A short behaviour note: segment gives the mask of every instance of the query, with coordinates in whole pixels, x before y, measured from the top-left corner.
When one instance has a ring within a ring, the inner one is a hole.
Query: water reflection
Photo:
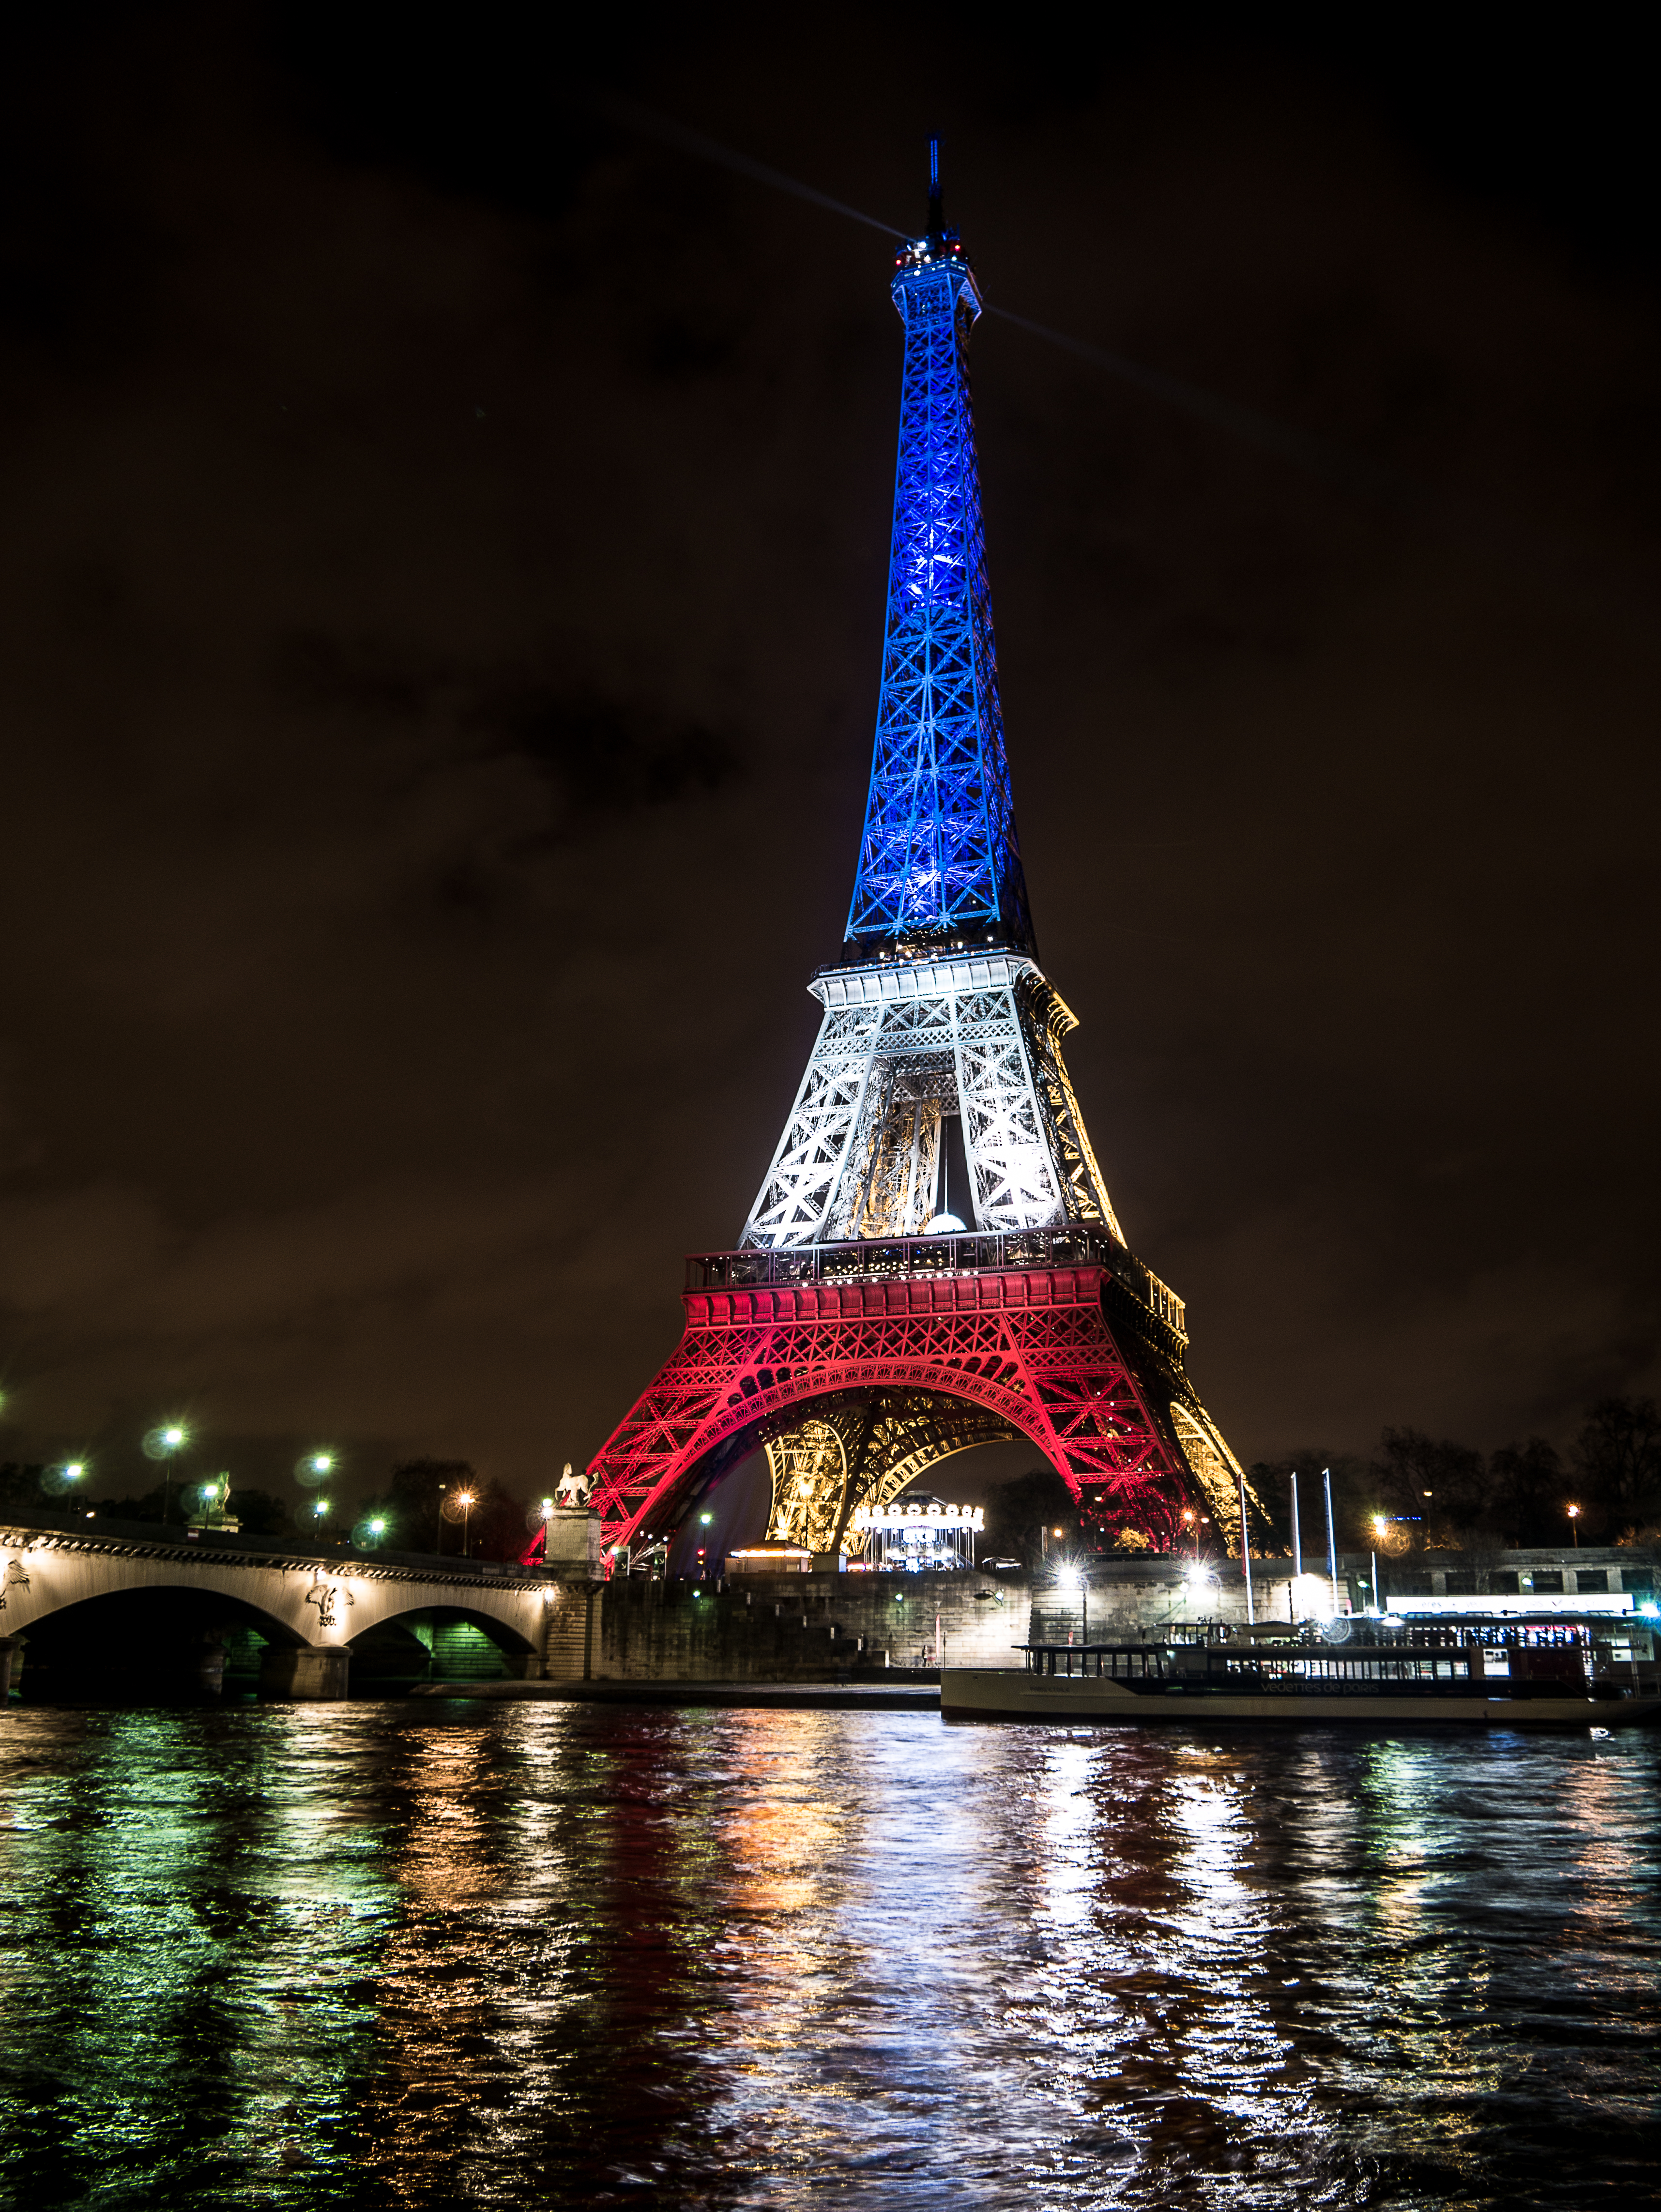
[[[950,1728],[919,1715],[672,1712],[429,1705],[167,1711],[13,1711],[0,1718],[1,2197],[21,2205],[1037,2205],[1047,2208],[1582,2205],[1597,2194],[1650,2202],[1658,2065],[1646,2030],[1657,1984],[1655,1743],[1641,1738],[1384,1737]]]

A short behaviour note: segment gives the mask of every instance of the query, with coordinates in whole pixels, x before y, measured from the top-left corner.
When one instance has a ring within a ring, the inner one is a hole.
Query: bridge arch
[[[350,1643],[353,1682],[361,1691],[379,1684],[389,1688],[429,1680],[465,1680],[521,1675],[538,1662],[538,1644],[519,1626],[478,1606],[388,1607],[368,1620],[353,1622]]]
[[[344,1695],[352,1652],[360,1641],[401,1616],[423,1614],[466,1622],[519,1672],[531,1669],[545,1638],[548,1600],[557,1586],[515,1567],[447,1560],[381,1559],[371,1555],[295,1553],[258,1540],[181,1540],[172,1532],[102,1530],[66,1522],[57,1526],[0,1526],[0,1655],[11,1663],[18,1638],[68,1648],[80,1626],[106,1645],[127,1636],[131,1666],[142,1669],[146,1650],[224,1643],[209,1632],[252,1628],[272,1665],[262,1663],[261,1685],[277,1695]]]
[[[910,1358],[874,1358],[843,1365],[812,1362],[784,1376],[760,1365],[750,1375],[756,1389],[721,1408],[691,1436],[670,1468],[633,1514],[605,1529],[607,1544],[642,1541],[663,1533],[696,1495],[745,1455],[766,1442],[766,1430],[845,1402],[850,1392],[902,1393],[956,1403],[990,1416],[1000,1427],[1025,1437],[1079,1496],[1082,1491],[1074,1457],[1058,1447],[1056,1421],[1037,1394],[1020,1388],[1019,1362],[983,1354],[973,1365],[943,1364]],[[1131,1468],[1123,1486],[1113,1486],[1133,1516],[1139,1511],[1152,1538],[1174,1540],[1177,1516],[1162,1457],[1159,1469],[1168,1494],[1159,1497],[1140,1468]],[[911,1468],[905,1480],[916,1480],[924,1468],[969,1445],[955,1445]],[[1144,1407],[1138,1407],[1147,1429],[1152,1430]]]
[[[226,1626],[253,1628],[266,1643],[296,1648],[307,1640],[293,1623],[245,1596],[202,1586],[182,1577],[175,1582],[160,1577],[139,1583],[113,1580],[107,1587],[64,1595],[34,1608],[27,1624],[0,1616],[0,1633],[26,1634],[33,1638],[49,1632],[71,1632],[85,1627],[102,1627],[122,1620],[167,1622],[171,1613],[179,1628],[189,1630],[198,1620],[222,1621]]]
[[[1180,1359],[1171,1352],[1168,1391],[1159,1396],[1125,1354],[1105,1316],[1106,1267],[1091,1261],[833,1282],[801,1279],[694,1286],[683,1294],[687,1323],[679,1346],[590,1466],[609,1543],[661,1534],[695,1465],[750,1424],[838,1389],[877,1386],[932,1392],[980,1405],[1037,1447],[1099,1526],[1163,1549],[1173,1544],[1199,1480],[1171,1430],[1167,1401],[1180,1394]]]
[[[26,1628],[20,1621],[12,1627],[14,1673],[21,1645],[31,1691],[61,1698],[130,1698],[223,1690],[228,1658],[252,1683],[266,1650],[285,1654],[303,1650],[306,1640],[295,1626],[254,1600],[177,1579],[158,1579],[64,1594],[35,1610]],[[0,1616],[0,1632],[6,1632],[12,1607]]]

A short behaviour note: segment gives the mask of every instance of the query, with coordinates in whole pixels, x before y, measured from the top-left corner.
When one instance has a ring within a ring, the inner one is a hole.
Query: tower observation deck
[[[993,1437],[1027,1437],[1065,1478],[1103,1544],[1168,1549],[1202,1528],[1237,1548],[1244,1492],[1242,1471],[1187,1379],[1183,1304],[1127,1248],[1065,1066],[1062,1044],[1077,1022],[1040,966],[1015,825],[1001,702],[967,353],[982,295],[962,240],[944,223],[936,149],[932,149],[928,228],[898,249],[890,289],[904,329],[900,422],[881,670],[870,784],[842,955],[809,983],[824,1012],[805,1076],[737,1248],[689,1261],[683,1342],[589,1467],[610,1543],[664,1537],[739,1456],[765,1445],[775,1480],[772,1534],[827,1553],[852,1546],[855,1509],[881,1506],[939,1459]]]

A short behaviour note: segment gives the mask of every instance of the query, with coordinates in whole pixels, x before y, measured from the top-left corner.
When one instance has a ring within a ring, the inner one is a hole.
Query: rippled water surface
[[[653,1711],[426,1703],[189,1711],[17,1710],[0,1715],[0,2200],[21,2206],[968,2206],[1188,2208],[1651,2205],[1658,2188],[1658,1743],[1654,1737],[1086,1731],[952,1725],[917,1714]]]

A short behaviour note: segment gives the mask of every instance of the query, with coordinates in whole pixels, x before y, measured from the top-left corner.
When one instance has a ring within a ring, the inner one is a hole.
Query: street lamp
[[[1582,1510],[1578,1504],[1571,1504],[1566,1509],[1571,1525],[1574,1547],[1578,1549],[1578,1522]]]
[[[441,1484],[439,1489],[441,1524],[436,1540],[441,1551],[442,1541],[441,1522],[460,1522],[463,1532],[461,1556],[467,1557],[469,1522],[472,1510],[479,1498],[471,1489],[452,1489],[448,1484]]]
[[[1087,1642],[1087,1601],[1088,1588],[1087,1578],[1081,1570],[1072,1566],[1064,1570],[1060,1578],[1063,1589],[1078,1589],[1080,1599],[1080,1648]]]
[[[85,1463],[77,1460],[57,1464],[44,1470],[40,1477],[40,1488],[48,1498],[61,1498],[70,1493],[87,1471]]]
[[[171,1468],[173,1457],[189,1441],[188,1431],[181,1423],[167,1423],[153,1429],[145,1435],[142,1446],[146,1456],[162,1464],[164,1470],[162,1526],[167,1526],[170,1516]]]
[[[1186,1528],[1192,1534],[1195,1546],[1195,1557],[1197,1563],[1200,1553],[1200,1540],[1196,1516],[1192,1509],[1184,1509],[1182,1518]]]

